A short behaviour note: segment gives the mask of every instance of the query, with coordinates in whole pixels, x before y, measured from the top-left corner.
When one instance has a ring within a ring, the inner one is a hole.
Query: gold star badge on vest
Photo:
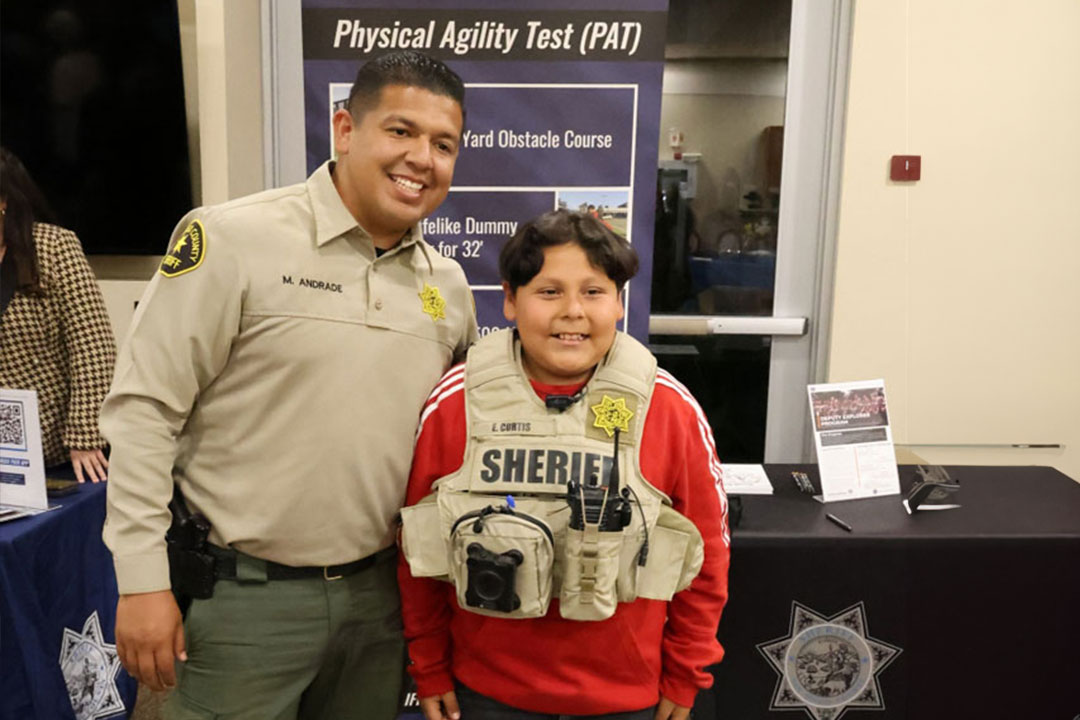
[[[205,256],[207,239],[205,229],[200,221],[194,220],[189,224],[164,257],[159,267],[159,273],[166,277],[175,277],[194,270],[200,266]]]
[[[602,402],[590,407],[595,416],[593,427],[599,428],[605,431],[608,437],[614,437],[616,427],[624,433],[629,432],[629,420],[634,414],[627,406],[625,398],[614,399],[604,394]]]
[[[430,316],[434,322],[446,318],[445,311],[446,303],[437,287],[424,283],[423,289],[419,294],[422,304],[422,311]]]

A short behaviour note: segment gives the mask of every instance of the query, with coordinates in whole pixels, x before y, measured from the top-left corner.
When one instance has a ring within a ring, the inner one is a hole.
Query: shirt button
[[[377,310],[381,310],[383,306],[383,302],[381,299],[377,299],[374,304],[375,309]]]

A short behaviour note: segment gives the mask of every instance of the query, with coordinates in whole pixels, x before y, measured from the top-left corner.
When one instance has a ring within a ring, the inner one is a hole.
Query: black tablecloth
[[[816,466],[766,466],[776,495],[743,497],[743,518],[733,534],[729,602],[719,627],[726,659],[714,669],[715,687],[698,702],[696,718],[775,718],[782,708],[825,720],[862,709],[879,709],[866,717],[921,720],[971,718],[1075,718],[1080,708],[1080,484],[1046,467],[949,467],[950,474],[961,481],[960,509],[906,513],[898,496],[822,504],[797,490],[789,472],[804,469],[817,484]],[[914,467],[901,467],[901,483],[905,493],[915,481]],[[829,511],[853,526],[850,533],[825,520]]]

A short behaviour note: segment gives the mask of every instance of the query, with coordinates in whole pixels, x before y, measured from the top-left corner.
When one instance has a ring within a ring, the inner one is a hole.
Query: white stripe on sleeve
[[[707,455],[710,474],[713,478],[722,509],[722,534],[725,545],[730,545],[730,533],[727,521],[728,515],[728,502],[723,486],[721,465],[715,450],[715,444],[709,423],[702,409],[688,389],[666,371],[661,369],[657,373],[656,383],[669,388],[676,392],[695,412],[698,432]]]
[[[456,378],[457,382],[447,387],[445,385],[439,386],[444,388],[439,394],[429,401],[423,410],[419,421],[414,441],[419,438],[426,420],[439,406],[441,402],[455,393],[463,390],[464,384],[463,374]]]

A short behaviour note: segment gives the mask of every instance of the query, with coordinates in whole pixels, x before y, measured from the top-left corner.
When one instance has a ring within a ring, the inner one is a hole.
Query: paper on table
[[[756,464],[721,464],[724,488],[728,495],[748,495],[752,494],[759,495],[766,495],[773,494],[773,488],[762,465]]]
[[[944,510],[960,508],[962,506],[958,504],[926,504],[926,503],[919,505],[918,511],[929,510]],[[902,502],[905,509],[909,515],[913,514],[906,497]]]
[[[0,506],[13,506],[17,509],[34,510],[48,509],[37,395],[35,391],[5,388],[0,388],[0,418],[4,421],[0,425]]]
[[[0,523],[2,523],[26,517],[30,517],[57,509],[62,506],[58,504],[54,503],[43,509],[9,505],[0,505]]]
[[[822,493],[817,499],[827,502],[901,493],[883,379],[868,381],[809,385],[808,389]]]

